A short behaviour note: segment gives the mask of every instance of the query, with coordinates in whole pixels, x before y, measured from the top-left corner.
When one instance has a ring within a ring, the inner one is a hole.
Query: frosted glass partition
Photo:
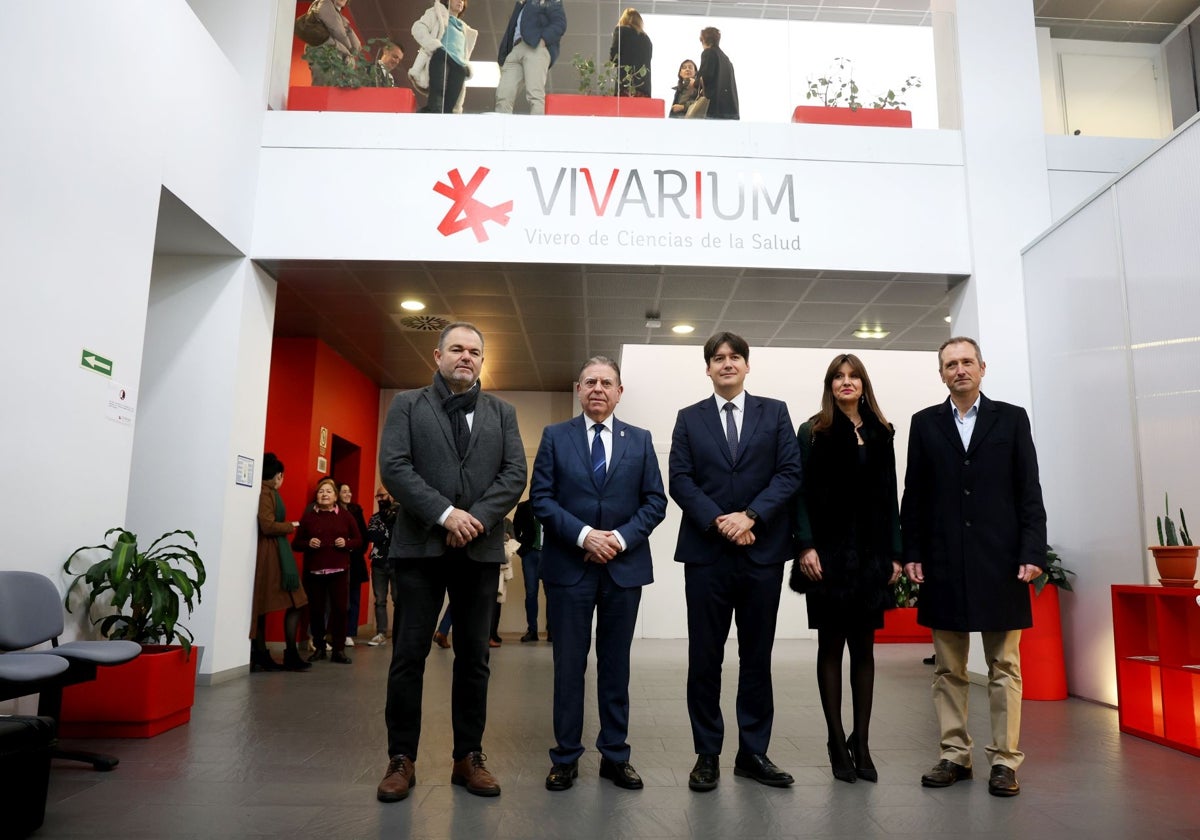
[[[1156,152],[1026,250],[1024,263],[1035,429],[1048,508],[1050,541],[1077,573],[1076,594],[1065,596],[1064,619],[1070,692],[1103,702],[1116,703],[1109,586],[1114,583],[1158,583],[1146,546],[1154,541],[1154,516],[1161,511],[1163,493],[1169,490],[1173,507],[1200,511],[1200,337],[1195,313],[1200,309],[1200,241],[1195,234],[1200,217],[1199,128],[1195,119]]]

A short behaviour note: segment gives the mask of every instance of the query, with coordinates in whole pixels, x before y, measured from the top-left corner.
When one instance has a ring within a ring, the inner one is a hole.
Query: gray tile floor
[[[120,768],[106,775],[72,763],[54,763],[45,826],[34,836],[105,838],[558,838],[949,837],[1012,838],[1200,838],[1200,759],[1118,733],[1116,711],[1077,700],[1024,704],[1022,795],[1005,801],[986,794],[986,776],[945,790],[922,789],[918,776],[936,760],[937,735],[928,694],[927,646],[878,645],[876,703],[871,744],[881,781],[849,785],[833,780],[826,765],[823,726],[814,679],[815,641],[780,641],[775,648],[776,719],[770,757],[797,778],[791,789],[769,789],[731,774],[736,735],[729,740],[719,790],[695,795],[685,785],[693,757],[685,703],[686,641],[635,641],[630,742],[633,763],[647,783],[643,792],[624,792],[597,778],[598,758],[593,750],[581,760],[581,778],[570,792],[550,793],[543,788],[551,742],[551,647],[510,641],[493,653],[489,724],[485,741],[488,763],[504,788],[499,799],[479,799],[449,784],[450,728],[448,706],[451,651],[432,649],[426,678],[424,738],[417,770],[419,783],[407,801],[383,806],[373,794],[386,763],[383,711],[388,648],[356,647],[350,668],[320,662],[309,674],[257,674],[198,691],[191,724],[151,739],[94,742],[122,757]],[[984,689],[974,687],[972,728],[980,768],[988,730]],[[726,717],[732,721],[736,646],[727,649]],[[590,705],[585,744],[596,737],[594,701]]]

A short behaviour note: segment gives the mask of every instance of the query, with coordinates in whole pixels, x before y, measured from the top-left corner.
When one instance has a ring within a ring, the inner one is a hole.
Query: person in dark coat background
[[[859,357],[844,353],[834,358],[825,373],[820,411],[801,426],[798,435],[803,465],[802,487],[796,503],[796,537],[799,553],[792,576],[792,588],[806,592],[809,626],[818,631],[817,678],[828,734],[828,748],[833,775],[841,781],[879,780],[868,748],[875,668],[873,652],[875,630],[883,626],[883,611],[893,605],[891,586],[901,575],[901,552],[893,430],[880,409],[865,367]],[[843,651],[849,648],[854,730],[847,739],[841,720]]]
[[[615,62],[618,72],[615,94],[619,96],[651,97],[651,65],[653,46],[650,38],[644,32],[642,15],[635,9],[631,7],[624,9],[613,33],[609,58]],[[630,88],[626,88],[622,82],[626,74],[626,66],[631,68],[634,75],[643,68],[646,75],[635,77]]]
[[[1044,570],[1047,548],[1046,519],[1029,419],[1022,407],[988,399],[979,391],[986,367],[976,340],[955,336],[939,349],[939,374],[951,393],[946,402],[920,411],[912,419],[901,518],[906,575],[921,586],[918,603],[918,623],[932,628],[936,661],[932,696],[941,728],[940,762],[921,778],[924,787],[945,787],[972,777],[971,738],[967,730],[969,632],[980,630],[987,664],[992,741],[985,749],[990,766],[989,792],[1000,797],[1019,794],[1016,772],[1025,757],[1018,747],[1022,691],[1019,643],[1022,629],[1032,625],[1029,583]]]
[[[703,95],[709,99],[709,105],[707,115],[708,119],[724,119],[739,120],[740,111],[734,67],[728,57],[720,48],[721,32],[714,27],[707,27],[700,32],[700,41],[704,48],[698,73]]]

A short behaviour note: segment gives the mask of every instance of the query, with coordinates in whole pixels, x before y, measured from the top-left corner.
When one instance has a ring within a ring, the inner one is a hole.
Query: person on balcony
[[[620,96],[651,97],[651,65],[653,46],[650,38],[644,32],[642,15],[634,8],[630,7],[623,11],[614,30],[610,50],[610,59],[616,64],[617,74],[615,95]],[[628,73],[630,84],[624,84]],[[637,75],[644,70],[644,75]]]
[[[420,48],[408,77],[417,92],[427,97],[426,105],[419,110],[423,113],[462,113],[466,89],[465,81],[472,76],[469,60],[479,33],[460,19],[467,6],[467,0],[436,0],[412,26],[412,33]]]
[[[733,64],[720,47],[721,33],[716,27],[705,27],[700,34],[700,41],[704,48],[698,73],[700,79],[701,93],[709,99],[707,118],[739,120],[740,112],[736,80]]]
[[[545,87],[548,73],[559,53],[561,39],[568,27],[562,0],[517,0],[499,47],[498,60],[501,70],[497,87],[496,112],[511,114],[519,88],[523,83],[531,114],[540,115],[545,113]]]

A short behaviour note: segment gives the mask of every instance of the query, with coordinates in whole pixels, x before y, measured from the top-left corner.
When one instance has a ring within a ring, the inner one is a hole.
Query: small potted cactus
[[[1150,546],[1160,575],[1160,582],[1165,586],[1194,587],[1198,553],[1200,549],[1194,545],[1188,531],[1186,520],[1183,510],[1179,509],[1179,524],[1178,528],[1170,517],[1169,496],[1165,496],[1165,515],[1156,518],[1156,526],[1160,545]]]

